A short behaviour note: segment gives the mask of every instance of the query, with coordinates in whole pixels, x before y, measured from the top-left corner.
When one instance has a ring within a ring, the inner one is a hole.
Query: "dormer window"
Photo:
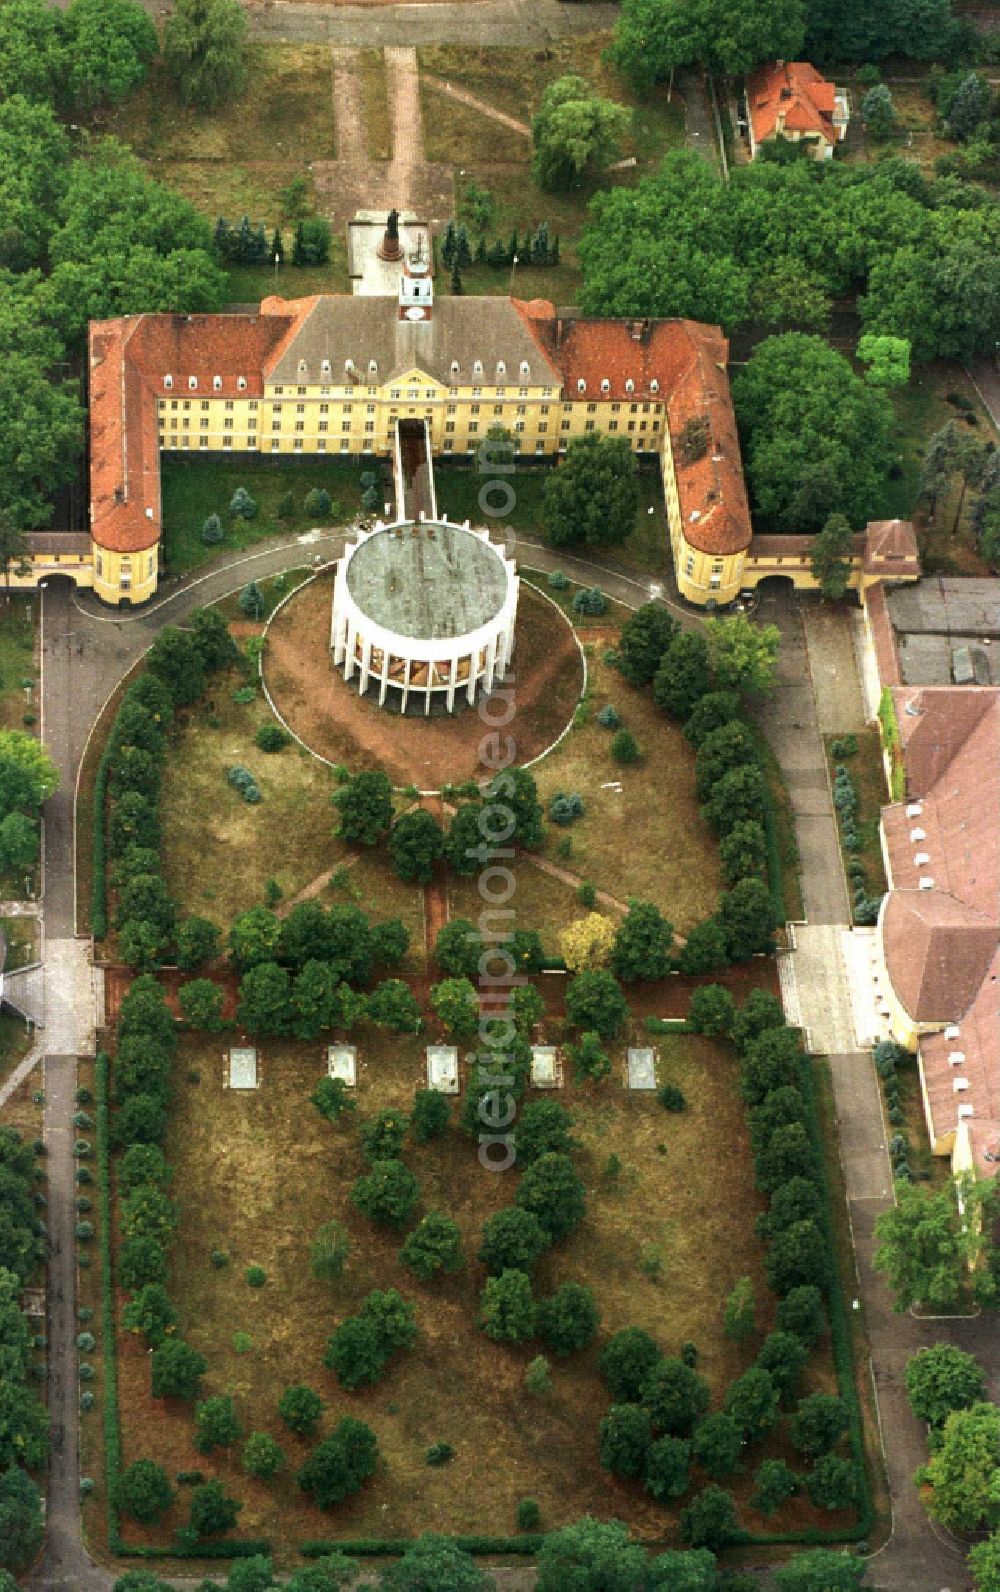
[[[198,381],[196,376],[189,376],[188,381],[188,388],[193,391],[197,389]]]
[[[474,375],[481,376],[483,373],[483,364],[481,360],[478,359],[474,361],[473,370]]]
[[[528,377],[530,374],[530,363],[526,360],[522,360],[520,363],[520,373],[522,377]]]
[[[220,375],[213,375],[213,391],[221,391],[222,387],[222,379]]]
[[[369,374],[377,374],[378,369],[377,360],[371,359],[368,364],[368,370]]]
[[[580,377],[577,382],[577,389],[581,394],[586,392],[586,380]]]
[[[604,377],[601,381],[601,392],[606,393],[610,392],[610,380]]]
[[[653,378],[650,383],[650,389],[652,393],[659,393],[659,382],[657,378]]]
[[[237,386],[238,390],[243,391],[247,389],[247,379],[244,375],[237,378]]]
[[[164,383],[164,388],[167,390],[173,390],[173,379],[172,375],[168,374],[163,377]]]
[[[497,360],[496,371],[498,377],[506,375],[506,365],[504,360]]]
[[[457,375],[460,369],[458,360],[452,360],[450,364],[450,373],[453,375]]]
[[[303,375],[307,373],[308,367],[307,363],[303,358],[298,361],[297,369],[299,376]]]
[[[633,378],[627,378],[625,384],[626,392],[630,393],[634,392],[635,385]]]
[[[321,362],[321,374],[328,377],[331,373],[331,363],[329,359],[323,359]],[[349,373],[353,372],[352,362],[348,361],[346,367]]]

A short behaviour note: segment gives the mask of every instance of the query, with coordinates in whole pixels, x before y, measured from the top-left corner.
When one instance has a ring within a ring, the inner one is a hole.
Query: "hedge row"
[[[115,1316],[111,1248],[112,1219],[111,1206],[110,1159],[109,1058],[105,1052],[99,1052],[95,1064],[97,1174],[100,1212],[100,1243],[102,1346],[104,1375],[103,1429],[104,1437],[108,1544],[111,1552],[118,1553],[130,1551],[121,1539],[117,1506],[117,1494],[121,1465],[121,1454]]]
[[[342,1540],[311,1539],[299,1544],[299,1551],[305,1558],[318,1558],[338,1552],[352,1557],[402,1556],[411,1548],[416,1538],[359,1538]],[[532,1556],[540,1550],[546,1539],[545,1533],[529,1533],[513,1537],[476,1535],[445,1538],[465,1552],[475,1556],[509,1554]]]
[[[107,895],[106,807],[110,769],[110,753],[106,748],[99,762],[94,785],[93,808],[91,926],[94,940],[103,940],[108,933]]]
[[[822,1541],[853,1540],[867,1536],[873,1523],[875,1509],[865,1452],[862,1414],[856,1386],[848,1311],[838,1262],[831,1193],[824,1153],[824,1141],[820,1126],[815,1077],[811,1066],[804,1066],[803,1070],[803,1092],[807,1108],[807,1127],[815,1154],[817,1187],[821,1197],[821,1224],[828,1246],[830,1263],[827,1299],[831,1331],[831,1342],[839,1394],[848,1410],[850,1444],[858,1475],[861,1494],[858,1506],[858,1526],[845,1532],[823,1534]],[[813,1540],[812,1535],[787,1536],[780,1540]]]

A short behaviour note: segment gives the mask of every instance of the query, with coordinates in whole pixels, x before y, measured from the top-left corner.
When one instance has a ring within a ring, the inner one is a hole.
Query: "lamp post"
[[[519,260],[518,254],[514,253],[512,257],[509,296],[513,297],[513,291],[515,270]]]

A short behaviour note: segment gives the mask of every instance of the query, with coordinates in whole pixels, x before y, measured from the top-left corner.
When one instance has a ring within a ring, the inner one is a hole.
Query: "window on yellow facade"
[[[564,432],[569,432],[571,425],[571,421],[565,420],[561,422],[560,430]]]
[[[375,422],[371,421],[365,421],[365,429],[366,433],[370,433],[374,431]]]
[[[233,411],[234,407],[234,400],[224,400],[224,409],[227,411]]]
[[[616,420],[610,420],[608,423],[608,432],[617,432],[619,428],[619,422]]]
[[[478,433],[479,425],[478,421],[470,421],[468,428],[470,434]]]
[[[295,424],[295,432],[304,432],[304,421],[296,421]]]

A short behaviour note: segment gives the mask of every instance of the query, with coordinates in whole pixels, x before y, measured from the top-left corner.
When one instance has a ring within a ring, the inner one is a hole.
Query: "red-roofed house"
[[[806,143],[814,159],[831,159],[835,145],[845,137],[850,114],[848,92],[827,81],[809,62],[779,62],[758,68],[746,81],[747,126],[751,155],[755,157],[761,145],[777,138]]]

